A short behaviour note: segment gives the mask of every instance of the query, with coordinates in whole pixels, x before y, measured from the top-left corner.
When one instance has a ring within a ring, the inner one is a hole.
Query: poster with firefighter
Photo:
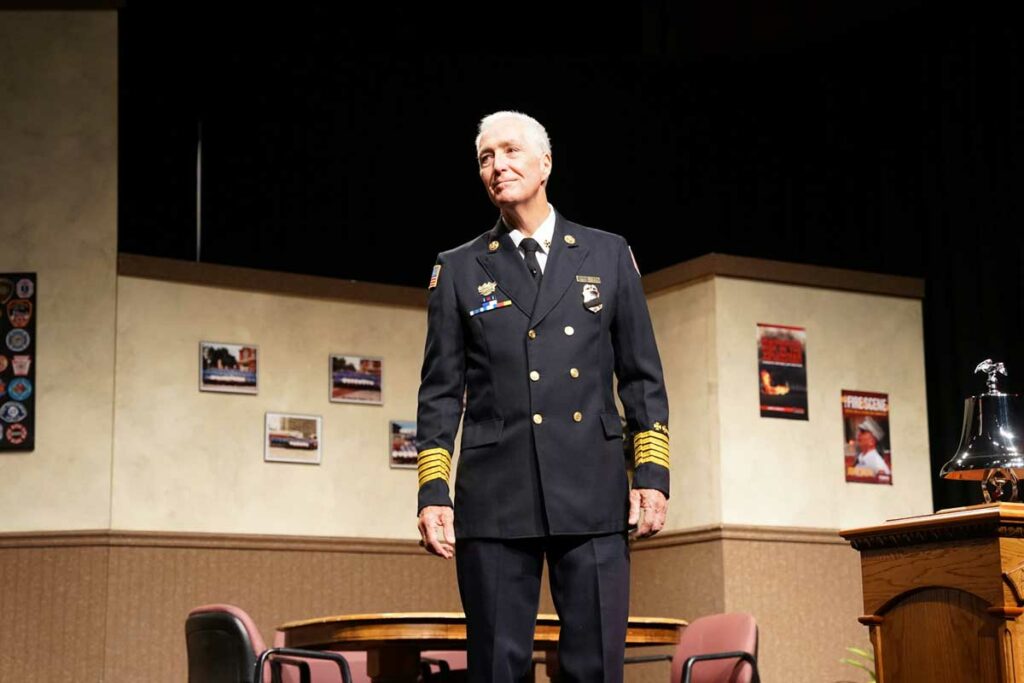
[[[889,435],[889,406],[887,393],[841,390],[842,413],[844,428],[844,461],[846,481],[892,485],[892,459]]]
[[[757,323],[760,417],[809,420],[808,408],[806,362],[806,330],[801,327]]]

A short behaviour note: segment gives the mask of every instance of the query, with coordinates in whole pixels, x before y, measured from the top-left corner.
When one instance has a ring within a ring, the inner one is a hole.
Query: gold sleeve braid
[[[634,463],[636,468],[645,463],[653,463],[670,469],[669,440],[668,430],[665,425],[655,422],[652,430],[638,432],[634,436]]]
[[[419,487],[434,479],[442,479],[448,483],[451,470],[451,454],[444,448],[433,448],[418,452],[417,463]]]

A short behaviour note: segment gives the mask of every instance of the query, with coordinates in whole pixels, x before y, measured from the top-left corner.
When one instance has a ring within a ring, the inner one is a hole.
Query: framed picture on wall
[[[200,341],[200,363],[199,390],[204,391],[249,394],[258,394],[258,346],[250,344],[229,343]]]
[[[415,469],[417,465],[417,453],[415,441],[416,437],[416,421],[391,420],[389,424],[389,459],[391,468],[408,468]]]
[[[356,355],[331,354],[329,359],[330,401],[335,402],[382,405],[382,375],[383,359]]]
[[[264,461],[299,463],[304,464],[320,464],[322,445],[322,416],[267,412],[265,420]]]
[[[13,451],[33,451],[37,421],[36,400],[36,359],[37,339],[36,329],[38,280],[36,272],[0,273],[0,452]]]

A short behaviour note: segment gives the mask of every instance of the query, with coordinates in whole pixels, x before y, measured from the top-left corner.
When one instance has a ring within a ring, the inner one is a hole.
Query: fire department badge
[[[29,278],[23,278],[18,280],[15,286],[16,295],[20,298],[26,299],[31,298],[34,292],[34,282]]]
[[[592,313],[597,313],[604,307],[601,302],[599,288],[594,284],[588,283],[583,286],[582,290],[583,304],[586,309]]]
[[[31,342],[31,338],[28,332],[23,329],[12,329],[7,333],[5,340],[8,347],[11,351],[20,352],[28,348]]]
[[[14,355],[12,362],[13,371],[15,376],[28,376],[31,364],[31,355]],[[5,356],[0,356],[0,372],[7,368],[7,360]]]
[[[27,326],[31,318],[32,310],[32,303],[27,300],[15,300],[7,302],[7,314],[12,326],[16,328],[23,328]]]
[[[27,417],[27,411],[22,403],[14,401],[9,401],[0,406],[0,419],[10,424],[20,422]]]
[[[30,397],[32,393],[32,382],[27,378],[13,378],[6,388],[9,396],[16,401],[23,401]]]
[[[24,442],[28,435],[28,430],[23,424],[13,424],[7,428],[6,435],[9,442],[14,445],[18,445]]]

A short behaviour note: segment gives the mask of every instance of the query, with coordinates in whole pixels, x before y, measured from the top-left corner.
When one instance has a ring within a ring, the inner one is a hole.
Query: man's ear
[[[546,185],[552,169],[552,158],[550,153],[546,153],[542,158],[541,166],[542,164],[543,184]]]

